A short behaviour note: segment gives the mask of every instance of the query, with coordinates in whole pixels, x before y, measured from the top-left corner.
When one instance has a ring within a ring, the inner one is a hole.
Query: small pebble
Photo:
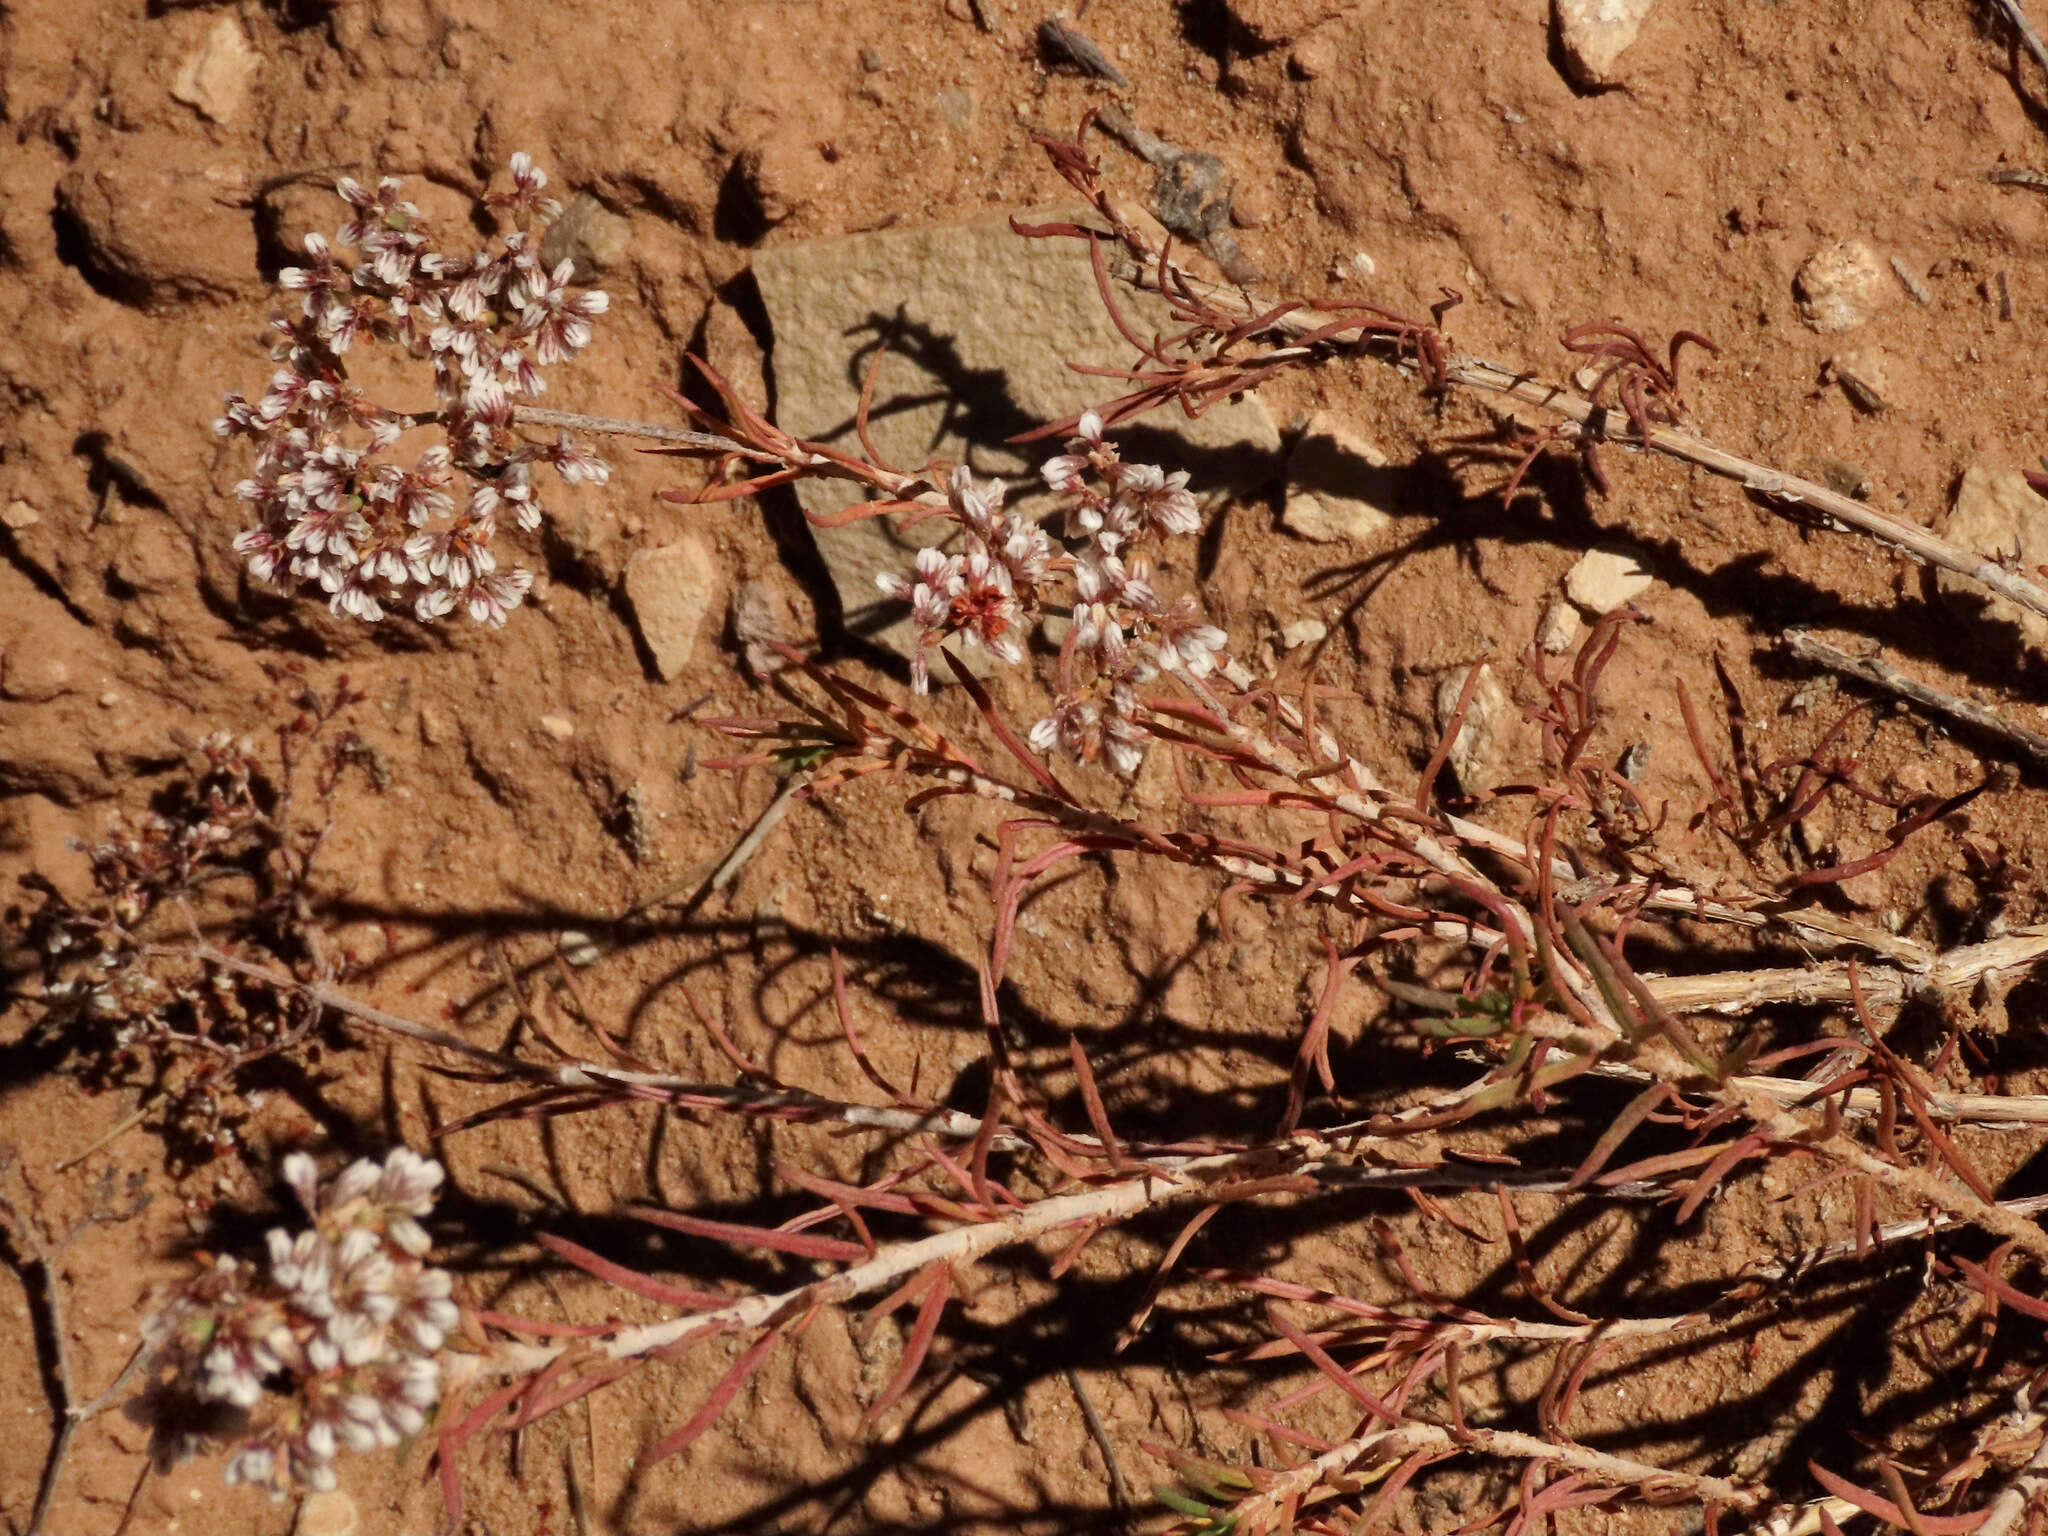
[[[586,968],[596,964],[602,956],[602,951],[591,935],[579,930],[563,930],[558,934],[557,951],[568,964],[580,968]]]
[[[1890,262],[1893,271],[1914,301],[1923,305],[1931,302],[1933,295],[1926,283],[1903,258],[1894,255]]]
[[[302,1503],[294,1529],[294,1536],[352,1536],[358,1527],[358,1513],[354,1501],[347,1493],[337,1490],[312,1493]]]
[[[1318,643],[1327,637],[1328,629],[1324,623],[1312,616],[1291,622],[1282,629],[1281,638],[1284,648],[1291,650]]]
[[[576,727],[572,721],[557,715],[545,715],[540,717],[539,724],[544,731],[558,741],[569,741],[575,734]]]
[[[1654,576],[1644,568],[1635,552],[1620,547],[1602,546],[1591,550],[1576,563],[1566,577],[1566,594],[1574,604],[1595,615],[1604,615],[1625,606],[1654,585]]]
[[[1577,611],[1567,602],[1558,599],[1552,603],[1543,615],[1537,630],[1537,643],[1545,653],[1559,655],[1571,649],[1583,631],[1583,623]]]
[[[1891,402],[1892,388],[1887,357],[1881,348],[1866,348],[1835,355],[1830,365],[1835,378],[1854,405],[1865,413],[1876,413],[1885,410]]]
[[[1885,277],[1886,270],[1868,244],[1860,240],[1846,240],[1817,251],[1801,265],[1793,283],[1801,315],[1810,328],[1823,333],[1840,333],[1864,325],[1892,297],[1893,285]]]

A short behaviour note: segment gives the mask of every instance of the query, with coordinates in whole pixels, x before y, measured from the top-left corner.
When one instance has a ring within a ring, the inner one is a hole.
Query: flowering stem
[[[1258,1175],[1276,1166],[1273,1150],[1264,1147],[1188,1159],[1173,1169],[1151,1165],[1136,1177],[1042,1199],[989,1220],[952,1227],[926,1237],[882,1247],[871,1259],[785,1292],[747,1295],[716,1309],[692,1312],[566,1344],[500,1343],[488,1355],[463,1357],[451,1365],[451,1394],[467,1378],[514,1375],[544,1369],[573,1348],[589,1350],[595,1359],[618,1361],[642,1357],[713,1333],[777,1326],[818,1307],[839,1305],[889,1286],[932,1265],[966,1263],[1057,1230],[1120,1221],[1146,1209],[1194,1198],[1217,1200],[1236,1175]],[[1361,1189],[1491,1188],[1504,1182],[1516,1189],[1540,1193],[1562,1191],[1565,1180],[1551,1171],[1469,1167],[1359,1168],[1342,1156],[1292,1164],[1287,1177],[1320,1180],[1323,1193],[1353,1193]],[[1610,1197],[1630,1198],[1645,1191],[1624,1187],[1599,1192]]]
[[[672,426],[519,405],[512,409],[513,420],[522,424],[652,439],[718,452],[747,453],[743,445],[720,435]]]

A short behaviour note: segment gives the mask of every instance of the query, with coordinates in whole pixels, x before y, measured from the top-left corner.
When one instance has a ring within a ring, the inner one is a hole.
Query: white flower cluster
[[[1134,688],[1162,669],[1202,678],[1225,663],[1228,638],[1185,597],[1166,603],[1153,587],[1145,547],[1155,539],[1194,532],[1200,517],[1185,474],[1122,461],[1094,412],[1081,416],[1076,437],[1040,471],[1047,485],[1066,500],[1063,533],[1072,548],[1055,545],[1040,527],[1004,509],[1001,482],[977,482],[964,466],[953,471],[946,511],[964,529],[963,551],[920,550],[914,575],[877,577],[884,594],[910,604],[919,639],[912,661],[913,684],[920,694],[928,689],[930,649],[955,636],[1011,665],[1024,658],[1020,635],[1043,611],[1048,579],[1057,573],[1071,579],[1072,619],[1060,652],[1060,691],[1053,709],[1029,733],[1033,748],[1091,762],[1105,758],[1121,773],[1136,769],[1146,737]]]
[[[885,595],[909,603],[920,637],[912,659],[913,686],[920,695],[929,688],[929,649],[952,634],[1010,664],[1021,662],[1024,652],[1017,634],[1037,612],[1038,588],[1055,564],[1055,547],[1040,527],[1003,508],[1004,487],[994,480],[977,485],[965,465],[954,469],[949,485],[948,512],[965,532],[963,553],[948,554],[936,547],[920,550],[912,578],[879,575],[876,582]]]
[[[307,1230],[272,1229],[261,1264],[220,1256],[174,1293],[144,1328],[159,1376],[169,1376],[173,1393],[228,1412],[237,1445],[224,1473],[227,1482],[261,1485],[280,1498],[291,1489],[332,1489],[337,1452],[391,1446],[421,1430],[440,1393],[439,1351],[460,1317],[448,1273],[422,1262],[431,1242],[419,1219],[430,1212],[444,1172],[439,1164],[400,1148],[380,1163],[359,1159],[323,1188],[310,1155],[288,1155],[282,1171],[313,1222]]]
[[[542,520],[534,469],[546,464],[566,483],[604,483],[605,461],[564,434],[533,442],[514,429],[513,403],[545,390],[542,368],[574,357],[591,342],[591,321],[609,307],[603,291],[571,292],[572,262],[542,268],[538,227],[561,209],[542,193],[547,178],[524,153],[511,157],[513,191],[489,200],[517,224],[496,250],[459,258],[438,253],[417,207],[401,198],[399,181],[385,177],[372,189],[346,178],[336,188],[353,213],[331,242],[314,232],[302,240],[307,264],[282,270],[280,285],[303,296],[299,314],[275,317],[277,371],[259,400],[230,393],[215,432],[258,442],[256,473],[235,487],[258,521],[234,541],[257,579],[289,588],[315,582],[336,612],[375,622],[389,605],[409,600],[417,618],[428,622],[461,607],[476,621],[500,625],[532,585],[529,571],[499,567],[491,546],[502,517],[531,532]],[[364,339],[394,344],[431,367],[437,410],[415,415],[376,404],[347,375],[345,356]],[[405,467],[386,458],[407,430],[430,423],[443,435]],[[352,263],[337,260],[336,249],[355,252]],[[457,510],[457,476],[468,492]]]

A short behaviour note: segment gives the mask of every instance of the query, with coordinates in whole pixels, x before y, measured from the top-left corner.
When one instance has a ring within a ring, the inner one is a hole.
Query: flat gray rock
[[[771,246],[752,265],[772,325],[776,420],[787,431],[859,452],[852,414],[876,346],[886,341],[870,432],[883,455],[900,469],[948,458],[1011,483],[1010,505],[1037,512],[1052,507],[1036,469],[1057,442],[1010,447],[1004,439],[1115,397],[1120,381],[1073,373],[1067,363],[1129,367],[1133,355],[1104,310],[1084,245],[1073,239],[1025,239],[1000,216],[951,225],[887,230]],[[1256,400],[1220,403],[1192,422],[1169,406],[1114,433],[1127,460],[1189,470],[1194,492],[1241,491],[1278,476],[1280,440],[1270,415]],[[911,570],[917,546],[953,532],[943,520],[928,520],[906,539],[877,518],[811,532],[841,599],[847,628],[907,655],[915,639],[903,605],[883,600],[874,578]],[[861,499],[850,483],[808,480],[796,486],[802,506],[814,516],[839,511]],[[1163,306],[1119,292],[1117,296],[1139,335],[1170,328]],[[1020,213],[1020,222],[1088,221],[1089,209],[1067,206]]]

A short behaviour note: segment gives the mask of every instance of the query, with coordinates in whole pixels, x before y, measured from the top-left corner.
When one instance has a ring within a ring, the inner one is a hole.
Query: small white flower
[[[270,1483],[276,1464],[274,1449],[266,1445],[252,1444],[241,1448],[231,1457],[223,1471],[223,1481],[230,1486],[241,1484],[261,1485]]]
[[[382,1171],[378,1164],[369,1159],[358,1159],[347,1167],[329,1189],[325,1207],[331,1209],[347,1204],[368,1194],[377,1187]]]

